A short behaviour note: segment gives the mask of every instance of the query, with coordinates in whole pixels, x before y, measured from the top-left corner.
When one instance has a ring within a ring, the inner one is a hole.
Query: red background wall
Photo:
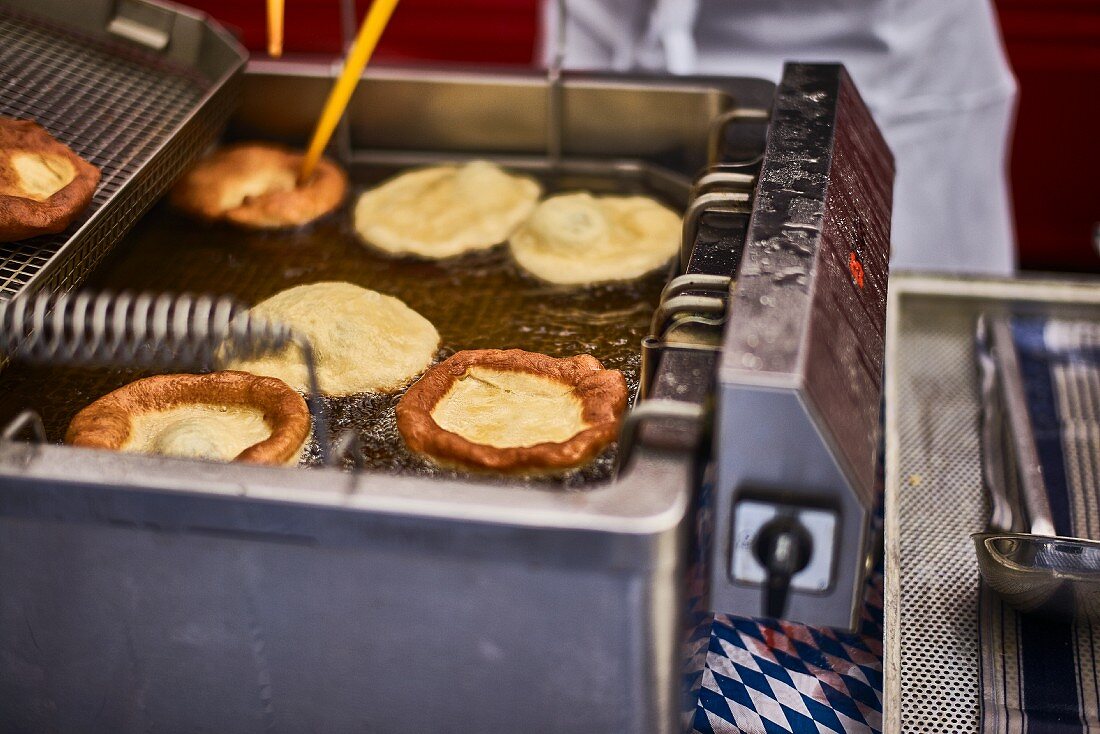
[[[1100,0],[996,0],[1008,54],[1020,83],[1021,94],[1012,153],[1012,176],[1021,266],[1034,269],[1100,271],[1100,259],[1092,245],[1092,229],[1100,219],[1100,185],[1096,184],[1100,155]],[[538,27],[538,0],[402,0],[378,48],[378,58],[390,60],[422,60],[524,64],[531,61]],[[338,0],[286,0],[286,52],[339,54],[340,46]],[[188,4],[205,10],[235,29],[249,48],[261,54],[265,46],[264,0],[183,0]],[[359,13],[363,13],[370,2],[359,0]]]
[[[1008,55],[1021,87],[1012,157],[1012,175],[1021,265],[1039,269],[1100,271],[1100,259],[1091,243],[1092,229],[1100,219],[1100,187],[1097,176],[1100,162],[1100,2],[1096,0],[997,0]]]
[[[376,52],[376,58],[391,60],[421,59],[447,61],[526,64],[531,61],[538,20],[538,0],[402,0],[397,6]],[[301,53],[338,54],[341,50],[338,0],[285,0],[285,30],[284,49],[288,54]],[[249,49],[258,53],[266,52],[266,0],[177,0],[208,13],[235,31]],[[369,0],[356,0],[360,20],[370,4]]]

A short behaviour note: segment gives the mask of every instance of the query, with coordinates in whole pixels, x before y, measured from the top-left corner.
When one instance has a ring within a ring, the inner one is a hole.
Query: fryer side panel
[[[821,430],[843,464],[852,487],[867,507],[874,505],[874,459],[877,448],[885,326],[893,168],[891,154],[843,67],[836,65],[789,64],[778,94],[768,144],[758,186],[746,248],[731,306],[732,320],[725,339],[720,379],[722,383],[785,386],[801,391],[814,403]]]
[[[0,696],[19,705],[0,707],[0,729],[43,731],[319,731],[436,731],[443,723],[454,732],[512,732],[518,722],[540,722],[540,731],[667,731],[676,709],[670,677],[677,668],[665,641],[679,634],[680,595],[663,592],[678,585],[683,565],[677,560],[647,571],[557,563],[551,548],[540,559],[460,547],[453,526],[412,523],[388,532],[365,523],[358,541],[331,544],[291,535],[281,541],[218,532],[5,515],[0,522]],[[482,529],[471,545],[523,544],[523,533],[513,528]],[[655,546],[675,543],[673,530],[652,540]]]
[[[763,561],[756,559],[754,540],[770,520],[745,501],[755,499],[781,515],[797,516],[799,524],[823,508],[834,515],[831,520],[816,520],[809,569],[824,555],[835,559],[824,592],[820,566],[804,589],[791,588],[783,615],[811,624],[852,627],[858,617],[856,599],[867,569],[867,526],[876,502],[875,462],[878,446],[893,174],[892,156],[842,65],[788,63],[778,92],[743,258],[731,304],[720,369],[716,451],[719,463],[710,577],[714,611],[756,616],[764,613]],[[730,550],[739,544],[746,559],[738,572],[731,570]],[[754,436],[742,436],[739,428],[753,426]],[[775,456],[799,467],[776,466]]]
[[[717,426],[718,433],[730,440],[721,461],[726,470],[719,478],[719,487],[736,487],[738,491],[715,504],[714,520],[717,531],[714,536],[710,569],[711,608],[754,617],[764,616],[763,590],[759,584],[737,581],[732,571],[735,546],[750,544],[753,540],[734,533],[736,506],[739,501],[757,501],[826,510],[837,515],[836,547],[822,552],[832,554],[833,578],[828,589],[816,592],[792,592],[783,618],[818,626],[853,628],[858,621],[866,570],[862,562],[865,557],[871,515],[848,489],[844,473],[796,393],[748,386],[725,392]],[[798,447],[797,452],[778,452],[773,449],[778,443]],[[748,431],[742,421],[744,415],[756,416]],[[840,563],[845,559],[860,559],[859,565]]]
[[[867,508],[875,506],[875,461],[880,433],[880,413],[885,347],[885,319],[889,266],[893,171],[892,156],[852,83],[844,73],[839,86],[833,149],[812,301],[805,360],[805,389],[852,480],[853,489]]]

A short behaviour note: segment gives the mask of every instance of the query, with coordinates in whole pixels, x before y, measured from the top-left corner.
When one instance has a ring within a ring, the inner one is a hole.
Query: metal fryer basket
[[[42,289],[67,290],[78,284],[192,161],[218,136],[233,109],[245,54],[233,40],[202,17],[142,1],[65,3],[52,1],[16,2],[4,0],[0,5],[0,115],[35,120],[82,157],[101,168],[102,176],[91,205],[65,232],[0,245],[0,300]]]

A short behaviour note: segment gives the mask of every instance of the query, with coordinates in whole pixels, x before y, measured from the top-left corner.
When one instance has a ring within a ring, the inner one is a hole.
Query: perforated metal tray
[[[90,206],[65,232],[0,245],[0,299],[45,288],[67,290],[78,284],[205,147],[215,140],[228,119],[238,95],[237,82],[246,57],[234,40],[203,16],[142,0],[66,2],[62,0],[0,0],[0,115],[36,121],[82,157],[102,169],[102,178]]]
[[[982,485],[979,430],[980,404],[973,350],[974,324],[980,312],[1024,305],[1063,315],[1100,304],[1100,290],[1095,283],[1051,280],[992,281],[893,275],[889,308],[886,387],[887,419],[885,593],[885,658],[884,731],[941,734],[979,731],[982,699],[979,682],[978,612],[979,572],[969,534],[987,529],[989,506]]]

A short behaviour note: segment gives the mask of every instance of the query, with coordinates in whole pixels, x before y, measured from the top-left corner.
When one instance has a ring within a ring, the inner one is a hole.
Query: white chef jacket
[[[779,80],[783,61],[839,61],[845,64],[895,155],[897,170],[892,228],[893,268],[1010,275],[1016,262],[1007,173],[1008,146],[1015,110],[1016,84],[1005,58],[990,0],[567,0],[564,64],[566,68],[663,71],[672,73],[750,76]],[[545,3],[545,40],[556,37],[554,0]],[[544,40],[544,54],[549,58],[551,44]]]

